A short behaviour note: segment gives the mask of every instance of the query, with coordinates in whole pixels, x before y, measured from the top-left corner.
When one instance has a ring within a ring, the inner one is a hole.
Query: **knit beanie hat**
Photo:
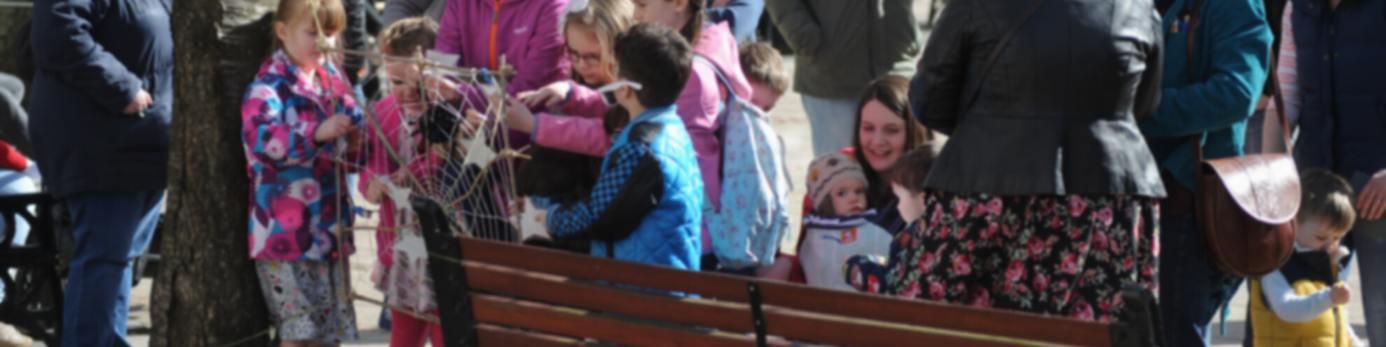
[[[842,153],[832,153],[815,158],[810,164],[808,181],[808,193],[811,199],[812,206],[822,206],[829,196],[831,190],[837,183],[852,179],[856,179],[867,182],[862,166],[852,158]]]

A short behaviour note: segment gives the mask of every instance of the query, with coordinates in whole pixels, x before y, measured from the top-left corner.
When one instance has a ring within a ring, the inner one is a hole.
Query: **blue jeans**
[[[66,205],[73,222],[73,236],[76,250],[70,265],[64,301],[62,341],[64,346],[102,347],[115,346],[131,346],[126,339],[129,295],[132,279],[132,261],[146,249],[150,242],[158,221],[163,195],[163,190],[134,193],[86,193],[67,198]]]
[[[1386,344],[1386,219],[1374,221],[1358,220],[1351,234],[1354,239],[1357,265],[1361,279],[1361,292],[1366,323],[1367,337],[1373,345],[1381,345]]]
[[[1160,238],[1161,246],[1159,277],[1160,281],[1159,298],[1166,346],[1208,346],[1210,339],[1210,323],[1221,307],[1229,302],[1241,284],[1243,278],[1222,272],[1210,261],[1205,240],[1196,226],[1192,215],[1162,217]]]
[[[843,148],[856,145],[852,143],[856,131],[854,127],[856,121],[858,100],[854,98],[844,99],[834,99],[820,98],[801,94],[802,103],[810,123],[815,157],[830,153],[836,153]]]

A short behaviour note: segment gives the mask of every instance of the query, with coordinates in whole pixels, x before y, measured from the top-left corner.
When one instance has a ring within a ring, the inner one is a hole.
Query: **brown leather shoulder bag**
[[[1300,204],[1301,190],[1297,168],[1291,155],[1290,128],[1286,119],[1276,71],[1279,62],[1273,60],[1270,71],[1271,85],[1285,151],[1281,153],[1266,153],[1216,159],[1205,160],[1200,135],[1193,136],[1196,165],[1195,215],[1209,248],[1211,258],[1223,271],[1241,276],[1261,276],[1276,270],[1287,261],[1292,252],[1297,225],[1295,219]],[[1203,0],[1194,0],[1188,21],[1189,27],[1186,43],[1186,63],[1192,72],[1192,55],[1199,14]]]

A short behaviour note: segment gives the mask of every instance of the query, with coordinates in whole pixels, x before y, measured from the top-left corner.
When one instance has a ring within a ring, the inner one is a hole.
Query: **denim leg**
[[[802,95],[802,102],[810,122],[814,151],[815,156],[831,153],[835,153],[843,148],[853,145],[852,141],[855,130],[856,107],[857,101],[853,99],[828,99]]]
[[[131,261],[148,246],[159,217],[159,211],[162,204],[162,190],[136,193],[90,193],[69,197],[66,202],[73,221],[73,234],[76,251],[69,268],[67,291],[64,301],[63,345],[68,346],[129,346],[126,336],[126,325],[128,317],[128,301],[132,276]]]
[[[1381,345],[1386,344],[1386,220],[1369,221],[1359,220],[1351,233],[1356,246],[1358,272],[1361,277],[1361,291],[1366,322],[1367,338],[1375,345]]]
[[[1210,323],[1221,306],[1229,302],[1242,282],[1242,278],[1221,272],[1209,259],[1205,242],[1191,216],[1167,216],[1161,222],[1161,251],[1159,275],[1160,279],[1160,304],[1166,344],[1170,346],[1209,346]]]

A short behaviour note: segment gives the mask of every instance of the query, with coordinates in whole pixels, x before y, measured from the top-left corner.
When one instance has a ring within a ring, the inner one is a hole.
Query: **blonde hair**
[[[286,25],[303,20],[312,20],[315,16],[319,21],[320,29],[326,33],[334,33],[342,31],[346,24],[346,14],[341,0],[280,0],[279,4],[273,18],[274,22]],[[282,48],[282,43],[277,35],[272,35],[275,49]],[[309,11],[316,8],[315,12]]]
[[[570,10],[565,16],[564,33],[575,25],[593,32],[603,50],[604,62],[610,62],[609,66],[614,66],[614,43],[618,35],[624,32],[634,24],[634,6],[630,0],[589,0],[584,8]],[[574,80],[582,81],[575,68],[572,73]]]

